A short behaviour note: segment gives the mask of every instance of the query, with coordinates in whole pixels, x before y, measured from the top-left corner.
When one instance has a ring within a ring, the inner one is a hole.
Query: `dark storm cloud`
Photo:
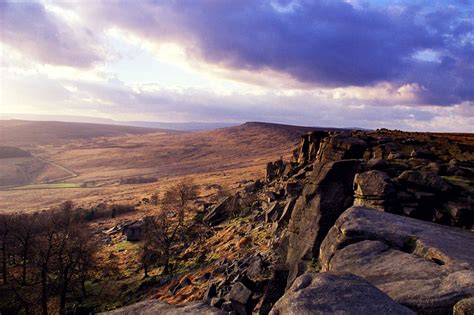
[[[82,29],[74,29],[54,14],[48,11],[39,3],[23,1],[17,2],[8,2],[0,1],[0,40],[6,44],[11,46],[25,54],[33,57],[43,63],[51,64],[72,66],[81,68],[90,66],[94,62],[102,60],[103,57],[98,47],[94,36],[90,30]]]
[[[421,87],[418,102],[442,105],[474,100],[473,74],[474,70],[473,60],[474,56],[473,9],[468,1],[455,6],[444,2],[400,2],[392,6],[361,5],[356,7],[341,1],[225,1],[215,0],[201,1],[185,0],[181,1],[150,1],[142,3],[123,2],[111,8],[109,4],[96,7],[98,16],[107,16],[109,22],[152,39],[187,42],[187,54],[227,68],[258,71],[268,69],[285,73],[300,81],[320,86],[369,86],[384,81],[400,86],[409,83],[418,83]],[[426,51],[434,52],[437,58],[431,59],[423,58]]]
[[[232,70],[266,71],[271,70],[286,74],[312,87],[374,86],[381,82],[389,82],[396,88],[408,84],[415,84],[419,87],[415,104],[449,105],[474,100],[474,55],[473,6],[471,1],[367,1],[354,5],[340,0],[312,1],[307,0],[293,1],[190,0],[174,1],[109,1],[80,3],[60,2],[54,4],[76,11],[87,26],[99,33],[112,27],[124,29],[155,42],[176,42],[184,46],[189,57]],[[38,3],[14,2],[0,5],[1,13],[2,41],[28,52],[43,62],[85,67],[103,58],[96,44],[96,33],[71,27]]]

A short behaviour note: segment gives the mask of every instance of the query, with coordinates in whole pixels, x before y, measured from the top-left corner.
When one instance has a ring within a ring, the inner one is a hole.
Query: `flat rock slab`
[[[219,309],[211,306],[203,302],[194,302],[178,305],[171,305],[158,300],[147,300],[132,305],[108,312],[100,313],[106,315],[153,315],[157,314],[164,315],[186,315],[190,314],[203,315],[222,315],[226,313]]]
[[[439,314],[451,313],[455,304],[461,299],[474,296],[474,233],[461,229],[448,227],[361,207],[352,207],[342,214],[323,241],[320,252],[320,262],[323,271],[349,272],[365,278],[396,301],[418,312]]]
[[[271,315],[280,315],[295,314],[299,315],[314,314],[340,314],[338,315],[351,314],[415,314],[413,311],[395,302],[387,295],[362,278],[351,274],[345,273],[340,274],[331,272],[324,272],[326,273],[305,274],[297,278],[291,287],[275,305],[270,312]]]

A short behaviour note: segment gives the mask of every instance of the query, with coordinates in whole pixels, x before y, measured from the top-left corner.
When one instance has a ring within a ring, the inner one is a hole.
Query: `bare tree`
[[[32,253],[34,263],[35,273],[39,278],[38,282],[40,289],[40,301],[41,313],[44,315],[48,315],[48,305],[50,289],[51,283],[50,285],[51,267],[54,256],[55,244],[57,236],[57,231],[54,220],[54,215],[48,212],[41,215],[40,219],[38,223],[39,231],[35,238],[35,244]]]
[[[8,284],[8,259],[11,242],[10,240],[12,223],[13,223],[11,217],[7,215],[0,215],[0,239],[2,266],[2,279],[4,285]]]
[[[0,231],[1,269],[3,282],[14,296],[27,314],[31,312],[37,313],[48,314],[48,305],[52,298],[58,298],[60,306],[60,314],[66,314],[66,302],[69,297],[85,296],[85,282],[88,278],[95,263],[95,255],[97,248],[94,240],[92,231],[88,229],[82,217],[74,208],[72,202],[66,202],[57,209],[41,213],[14,215],[0,215]]]
[[[156,264],[160,263],[161,253],[159,246],[160,245],[159,238],[159,228],[156,221],[154,217],[145,217],[144,220],[143,230],[144,236],[144,240],[142,244],[142,249],[140,258],[144,272],[144,278],[148,277],[149,268]]]
[[[180,182],[168,188],[160,201],[160,210],[156,216],[146,218],[144,226],[145,233],[150,243],[144,242],[143,248],[142,259],[143,266],[147,269],[150,264],[150,257],[153,256],[162,264],[164,268],[163,272],[166,274],[171,272],[170,263],[173,255],[172,249],[182,235],[185,221],[185,214],[193,208],[193,201],[198,197],[198,186],[188,179],[185,179]],[[144,270],[146,275],[148,270]]]
[[[19,251],[19,256],[20,256],[22,272],[21,273],[21,284],[26,286],[27,282],[27,274],[28,262],[30,258],[34,234],[35,232],[37,215],[32,215],[22,214],[14,217],[12,224],[14,226],[13,235],[15,239],[16,246]]]

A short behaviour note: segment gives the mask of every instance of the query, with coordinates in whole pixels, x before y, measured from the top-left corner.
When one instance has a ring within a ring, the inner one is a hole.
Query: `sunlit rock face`
[[[439,314],[450,313],[454,305],[461,299],[474,295],[474,236],[472,232],[413,219],[362,207],[352,207],[342,214],[331,229],[323,242],[320,252],[320,260],[322,271],[349,272],[364,278],[384,292],[397,302],[421,313]]]
[[[322,314],[326,315],[335,314],[382,314],[413,315],[417,313],[397,303],[384,293],[362,278],[348,273],[342,273],[326,272],[324,273],[308,273],[297,278],[293,284],[275,305],[269,314],[273,315],[296,314]]]

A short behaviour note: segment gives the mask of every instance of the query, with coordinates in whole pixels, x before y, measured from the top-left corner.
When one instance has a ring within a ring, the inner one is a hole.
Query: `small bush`
[[[83,209],[83,218],[88,221],[104,218],[115,218],[116,216],[135,211],[135,206],[128,204],[112,204],[110,205],[100,204],[95,207],[88,209]]]
[[[137,176],[135,177],[123,178],[120,180],[120,184],[139,184],[152,183],[157,181],[157,178],[153,177],[149,177]]]

